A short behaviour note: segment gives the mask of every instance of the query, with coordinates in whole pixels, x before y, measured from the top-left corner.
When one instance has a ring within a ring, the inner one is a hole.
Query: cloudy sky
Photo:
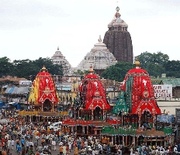
[[[99,0],[0,0],[0,57],[6,56],[12,60],[18,60],[27,59],[34,60],[40,57],[44,58],[49,57],[49,58],[54,54],[58,46],[62,53],[72,66],[76,67],[84,57],[94,46],[98,42],[99,34],[103,38],[105,33],[108,29],[107,26],[113,18],[115,13],[115,9],[117,5],[120,7],[121,18],[128,24],[128,31],[130,32],[132,39],[134,56],[136,56],[143,52],[147,51],[153,53],[160,51],[165,54],[169,54],[170,60],[180,60],[180,0]]]

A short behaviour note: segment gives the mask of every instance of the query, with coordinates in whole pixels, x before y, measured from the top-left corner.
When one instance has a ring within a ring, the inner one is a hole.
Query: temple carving
[[[108,25],[108,30],[105,34],[104,38],[103,43],[105,43],[107,47],[110,51],[114,55],[117,60],[117,61],[122,62],[128,62],[133,63],[133,47],[132,43],[131,36],[127,29],[128,27],[128,26],[125,21],[121,19],[121,15],[119,12],[120,8],[118,7],[116,7],[116,12],[114,18]]]
[[[101,35],[100,37],[99,35],[98,43],[95,44],[93,48],[92,48],[90,52],[88,52],[84,58],[77,67],[77,70],[90,70],[88,69],[92,66],[95,72],[99,74],[101,74],[106,68],[116,64],[117,62],[116,58],[114,56],[109,50],[104,43],[102,43]]]

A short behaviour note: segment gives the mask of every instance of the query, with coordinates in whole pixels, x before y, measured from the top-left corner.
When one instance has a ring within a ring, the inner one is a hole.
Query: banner
[[[157,100],[171,100],[172,96],[172,85],[153,85],[154,89],[154,95]]]

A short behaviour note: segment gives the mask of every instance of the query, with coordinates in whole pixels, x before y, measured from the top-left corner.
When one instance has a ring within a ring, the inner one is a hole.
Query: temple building
[[[37,74],[33,82],[31,88],[30,86],[30,91],[28,95],[28,100],[29,110],[25,110],[19,111],[19,115],[23,117],[27,122],[31,122],[31,121],[40,123],[41,122],[48,122],[48,117],[54,116],[54,119],[58,120],[60,115],[57,110],[57,107],[60,101],[57,91],[54,81],[53,77],[48,71],[44,65],[42,68]]]
[[[67,127],[69,128],[68,132],[75,134],[75,131],[77,136],[82,136],[87,137],[90,135],[100,135],[101,131],[104,126],[111,126],[113,122],[111,121],[106,121],[107,119],[107,114],[111,109],[110,105],[106,97],[106,92],[98,74],[94,73],[94,71],[92,67],[90,67],[89,72],[83,78],[80,84],[79,85],[79,96],[76,100],[73,107],[69,111],[69,118],[63,120],[62,127],[63,125],[63,129],[67,129]]]
[[[125,21],[121,19],[121,15],[119,12],[120,8],[118,7],[116,7],[116,12],[114,18],[108,25],[108,30],[105,34],[104,38],[103,43],[105,43],[107,47],[110,51],[114,55],[118,62],[120,61],[123,62],[128,62],[133,63],[133,47],[132,43],[131,36],[127,29],[128,29],[128,26]]]
[[[113,55],[107,48],[105,44],[102,41],[101,36],[99,36],[98,43],[96,43],[89,53],[87,53],[83,60],[80,63],[77,67],[77,70],[90,70],[88,69],[92,66],[95,72],[99,74],[103,71],[108,67],[112,65],[115,65],[117,62],[116,58]]]
[[[59,48],[58,46],[57,50],[51,58],[54,65],[55,64],[62,65],[63,70],[63,74],[66,75],[72,74],[71,73],[71,67],[70,63],[66,60],[65,56],[63,56],[63,55],[59,49]]]
[[[120,90],[119,94],[118,99],[114,107],[112,112],[121,120],[119,127],[115,128],[111,126],[107,126],[103,129],[101,134],[105,137],[109,137],[111,141],[122,142],[123,146],[129,146],[133,145],[137,146],[143,143],[147,145],[147,146],[151,145],[155,145],[164,146],[168,144],[173,145],[174,139],[174,135],[172,127],[169,124],[159,128],[157,117],[163,117],[165,116],[160,114],[162,114],[160,109],[154,96],[154,91],[152,83],[148,72],[140,67],[140,62],[135,60],[135,68],[130,69],[126,74],[123,82],[120,86]]]

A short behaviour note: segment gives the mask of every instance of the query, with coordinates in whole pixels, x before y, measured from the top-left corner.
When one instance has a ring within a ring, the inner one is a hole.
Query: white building
[[[63,56],[63,55],[59,49],[59,47],[58,47],[56,52],[55,53],[51,58],[51,59],[54,65],[55,64],[62,65],[63,70],[63,74],[66,75],[72,74],[71,73],[71,67],[70,63],[66,60],[65,56]]]
[[[92,51],[88,52],[84,58],[77,67],[77,70],[90,70],[88,69],[92,66],[94,70],[104,70],[108,67],[112,65],[115,65],[117,62],[116,58],[113,55],[107,48],[105,44],[102,41],[101,37],[99,37],[98,41],[91,50]]]

